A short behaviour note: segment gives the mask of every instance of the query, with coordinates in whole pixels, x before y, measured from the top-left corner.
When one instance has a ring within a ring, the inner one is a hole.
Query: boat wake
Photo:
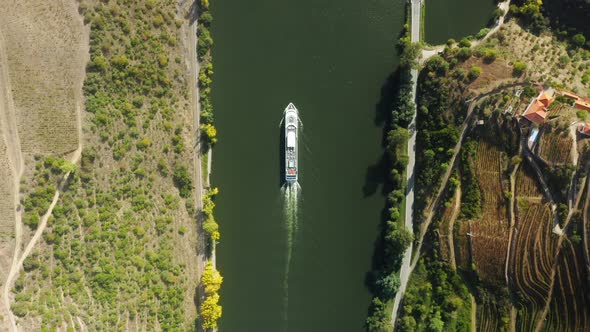
[[[291,261],[298,227],[298,207],[300,198],[301,186],[296,182],[292,183],[288,183],[282,186],[281,190],[284,201],[284,216],[287,240],[286,243],[286,248],[287,254],[285,267],[284,288],[284,314],[285,322],[287,322],[288,314],[288,306],[289,292],[288,288],[289,284],[289,277]]]

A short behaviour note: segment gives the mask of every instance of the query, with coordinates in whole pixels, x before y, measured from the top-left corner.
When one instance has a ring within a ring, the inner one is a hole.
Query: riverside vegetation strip
[[[388,331],[392,328],[391,323],[391,310],[389,306],[400,284],[399,271],[402,262],[403,254],[412,242],[413,236],[404,225],[402,210],[405,204],[406,170],[408,159],[406,148],[409,137],[408,127],[414,112],[414,104],[411,91],[410,69],[415,66],[419,48],[410,42],[409,27],[406,23],[404,27],[403,37],[400,39],[399,48],[401,56],[400,83],[398,98],[392,108],[388,126],[386,152],[389,168],[388,181],[392,189],[387,198],[387,206],[388,216],[386,221],[381,225],[382,229],[376,254],[377,260],[372,272],[371,289],[374,296],[369,311],[369,316],[366,321],[367,331]]]
[[[86,23],[90,25],[90,57],[84,89],[86,105],[83,128],[85,146],[80,167],[73,174],[54,210],[40,244],[24,263],[24,271],[15,283],[12,310],[18,317],[18,324],[31,330],[63,328],[98,330],[193,330],[197,322],[197,311],[194,301],[199,284],[197,252],[205,250],[205,244],[198,240],[197,211],[194,200],[191,158],[193,151],[190,104],[187,95],[187,70],[182,59],[182,37],[178,30],[185,23],[175,1],[150,0],[135,2],[119,0],[104,2],[81,1],[80,8]],[[29,183],[31,194],[25,195],[25,221],[33,229],[40,211],[47,204],[45,194],[48,187],[57,185],[52,175],[70,164],[39,158],[37,171]],[[215,277],[201,281],[207,297],[201,307],[204,328],[213,327],[220,314],[216,296],[221,277],[212,272]],[[212,212],[212,205],[205,201],[209,216]]]
[[[205,156],[217,141],[217,132],[213,122],[213,108],[211,98],[211,88],[213,69],[211,50],[213,42],[209,29],[213,20],[209,10],[209,0],[200,0],[198,8],[197,29],[197,55],[200,66],[198,79],[199,89],[199,101],[201,109],[200,115],[201,153]],[[220,274],[215,268],[214,263],[215,245],[220,238],[219,227],[213,215],[214,204],[213,199],[219,192],[217,188],[210,188],[202,199],[202,212],[203,220],[202,227],[208,236],[209,258],[214,260],[208,262],[202,277],[202,281],[205,297],[200,306],[201,323],[202,329],[216,329],[218,320],[222,314],[222,309],[219,303],[219,290],[223,279]],[[203,175],[203,179],[209,177]]]

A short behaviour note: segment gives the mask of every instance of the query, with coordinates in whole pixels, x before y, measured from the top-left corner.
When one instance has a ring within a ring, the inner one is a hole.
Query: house
[[[548,91],[541,91],[537,98],[533,99],[525,111],[523,115],[526,119],[533,123],[537,125],[543,124],[546,118],[548,113],[548,109],[547,109],[553,100],[552,93]]]
[[[562,92],[562,96],[575,100],[578,100],[579,98],[579,96],[575,95],[575,94],[564,91]]]
[[[524,117],[528,120],[538,125],[543,124],[548,114],[546,106],[541,102],[535,99],[529,106],[525,112]]]
[[[579,99],[575,101],[574,107],[578,109],[583,110],[590,111],[590,102],[580,99]]]

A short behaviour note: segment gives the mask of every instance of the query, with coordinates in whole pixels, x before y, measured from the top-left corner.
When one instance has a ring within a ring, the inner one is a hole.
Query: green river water
[[[496,5],[494,0],[422,0],[426,2],[425,13],[425,41],[433,45],[444,44],[450,37],[458,40],[463,37],[470,35],[475,36],[489,22]]]
[[[404,2],[389,0],[226,0],[212,1],[215,75],[213,93],[219,139],[214,151],[212,183],[220,189],[216,211],[222,237],[217,252],[217,266],[225,278],[220,296],[224,315],[220,322],[220,331],[259,332],[362,331],[371,297],[365,285],[366,274],[371,268],[371,261],[385,199],[382,192],[383,166],[381,162],[384,106],[392,97],[393,87],[383,89],[398,63],[395,46],[404,21]],[[303,125],[299,138],[300,150],[300,189],[297,200],[288,201],[288,195],[281,188],[280,168],[282,155],[280,123],[284,108],[292,101],[299,110]]]

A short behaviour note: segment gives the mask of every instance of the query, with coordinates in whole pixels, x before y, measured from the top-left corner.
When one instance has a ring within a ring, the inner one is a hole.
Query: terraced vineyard
[[[484,299],[483,303],[477,305],[477,313],[476,317],[477,321],[477,331],[488,332],[494,332],[501,331],[505,325],[501,322],[502,314],[500,308],[492,300],[488,299]]]
[[[516,325],[519,330],[531,330],[543,308],[550,293],[551,281],[551,270],[554,263],[557,244],[557,237],[551,233],[553,218],[550,205],[543,200],[542,193],[536,184],[529,167],[524,164],[519,168],[516,177],[516,193],[517,201],[515,222],[510,259],[508,268],[509,286],[515,292],[519,306]]]
[[[503,270],[497,267],[504,266],[508,242],[508,228],[509,224],[506,210],[507,206],[501,183],[501,178],[503,170],[503,152],[483,138],[478,145],[475,162],[475,172],[483,196],[482,203],[482,216],[476,220],[469,221],[472,238],[472,261],[479,277],[490,284],[499,284],[503,279]]]
[[[547,131],[542,134],[539,144],[539,154],[543,159],[552,164],[563,164],[571,161],[571,149],[573,142],[567,130],[561,132],[551,131]]]
[[[550,310],[545,327],[545,331],[586,331],[590,330],[590,314],[588,306],[589,305],[587,296],[588,288],[587,274],[583,266],[583,258],[580,246],[568,240],[564,242],[560,255],[560,261],[557,270],[555,286],[550,306]]]

